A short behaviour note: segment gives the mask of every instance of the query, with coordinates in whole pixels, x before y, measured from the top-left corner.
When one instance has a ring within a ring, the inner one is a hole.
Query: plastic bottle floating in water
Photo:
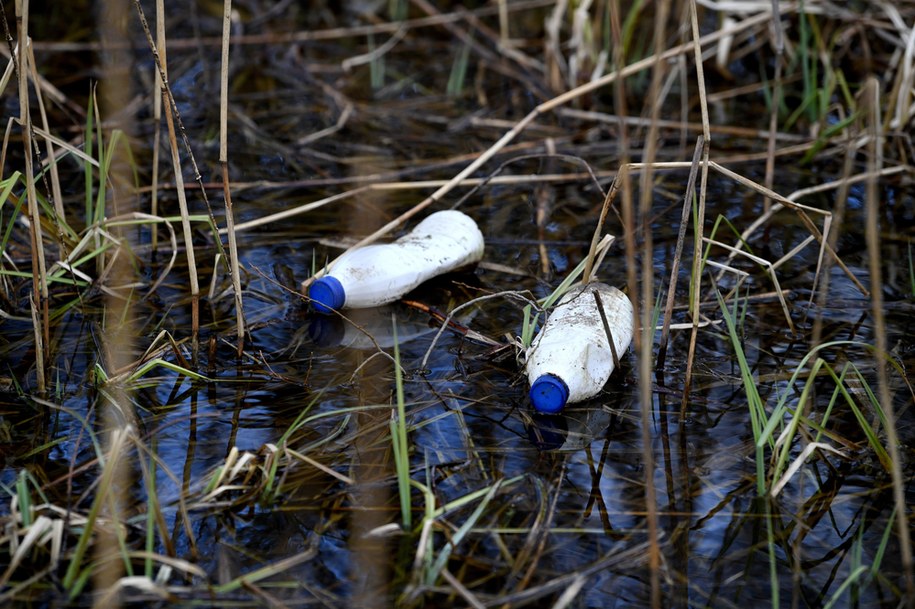
[[[317,280],[310,286],[308,295],[317,310],[324,313],[345,308],[366,308],[393,302],[422,283],[434,277],[477,262],[482,258],[484,247],[483,236],[476,224],[470,217],[460,211],[449,210],[432,213],[406,235],[391,243],[371,245],[352,250],[339,258],[327,274]]]
[[[566,404],[585,400],[598,394],[614,370],[614,358],[594,294],[599,295],[618,358],[622,357],[631,342],[633,333],[633,309],[629,298],[618,289],[601,283],[592,283],[572,289],[563,296],[526,352],[526,373],[531,384],[530,397],[535,409],[544,413],[558,413]]]

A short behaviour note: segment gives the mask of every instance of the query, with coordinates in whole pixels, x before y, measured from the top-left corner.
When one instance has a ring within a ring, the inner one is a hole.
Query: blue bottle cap
[[[327,313],[342,307],[345,301],[345,293],[342,285],[339,280],[331,276],[323,276],[315,281],[310,287],[308,294],[314,305],[316,311]]]
[[[566,383],[556,376],[552,374],[544,374],[538,378],[532,383],[529,394],[532,403],[537,411],[548,414],[554,414],[559,412],[565,405],[568,399],[569,391]]]

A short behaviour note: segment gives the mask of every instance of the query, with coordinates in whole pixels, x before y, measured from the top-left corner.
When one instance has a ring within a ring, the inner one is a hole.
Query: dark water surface
[[[552,606],[565,590],[579,588],[570,607],[644,607],[650,601],[645,486],[650,478],[656,494],[664,607],[770,607],[775,589],[781,606],[823,607],[836,595],[837,606],[896,606],[903,583],[895,529],[887,536],[893,504],[891,483],[842,397],[832,405],[835,383],[826,375],[789,386],[789,379],[810,351],[813,322],[823,319],[822,341],[847,341],[820,353],[837,371],[850,361],[875,389],[871,303],[839,268],[831,268],[825,308],[810,304],[819,247],[812,243],[776,270],[798,332],[791,333],[765,270],[743,257],[731,264],[750,274],[738,293],[742,345],[768,413],[786,393],[789,407],[798,405],[805,382],[815,383],[807,411],[816,422],[831,411],[823,441],[842,451],[808,460],[772,501],[757,496],[755,450],[747,398],[733,349],[706,275],[704,314],[716,323],[699,330],[692,392],[681,412],[689,332],[674,330],[663,371],[652,379],[650,446],[643,446],[637,357],[631,348],[599,397],[550,418],[533,413],[514,349],[498,351],[447,329],[432,346],[440,323],[406,301],[352,314],[387,356],[393,355],[392,318],[396,320],[408,420],[414,525],[407,532],[385,526],[401,523],[390,433],[395,382],[392,361],[346,321],[313,313],[297,293],[300,283],[347,244],[407,210],[431,192],[429,187],[375,190],[239,234],[248,337],[242,359],[234,354],[234,308],[227,274],[216,273],[216,297],[203,299],[201,343],[195,369],[214,381],[192,381],[162,367],[150,372],[131,392],[138,435],[148,450],[133,453],[131,543],[142,549],[151,478],[175,555],[200,565],[206,578],[168,579],[177,600],[258,605],[265,598],[246,588],[206,592],[205,584],[217,585],[275,562],[279,573],[256,584],[289,606],[467,606],[443,575],[424,582],[420,574],[448,550],[447,571],[485,605]],[[317,42],[234,46],[230,119],[230,175],[237,183],[266,181],[233,194],[237,223],[245,222],[355,188],[357,184],[450,178],[543,99],[542,92],[472,56],[468,86],[459,97],[444,95],[450,68],[463,45],[442,30],[415,30],[385,56],[382,86],[373,90],[368,64],[343,72],[339,62],[369,50],[364,35]],[[91,299],[61,316],[54,327],[53,393],[35,402],[30,324],[16,319],[1,321],[6,371],[23,389],[1,397],[4,461],[0,481],[11,490],[22,470],[30,472],[52,504],[83,514],[90,508],[98,468],[89,430],[98,430],[99,391],[87,375],[98,359],[102,303]],[[459,205],[479,224],[487,243],[482,266],[425,284],[406,299],[445,313],[472,298],[503,291],[528,291],[537,298],[548,295],[586,254],[604,197],[587,177],[536,184],[489,183]],[[617,126],[548,114],[477,175],[485,178],[503,161],[533,153],[542,155],[510,163],[502,175],[523,176],[581,172],[582,164],[541,156],[549,149],[585,160],[606,190],[620,162]],[[904,371],[913,365],[913,301],[908,279],[913,216],[912,188],[894,176],[881,182],[887,342]],[[173,89],[205,181],[217,182],[218,80],[216,46],[169,49]],[[133,308],[141,352],[162,329],[183,340],[191,331],[184,253],[158,292]],[[666,295],[687,170],[656,173],[652,215],[654,285]],[[742,231],[763,213],[763,197],[713,172],[709,187],[706,233],[720,214]],[[458,323],[502,343],[521,333],[522,302],[506,297],[483,300],[457,314]],[[857,279],[870,288],[864,236],[864,189],[853,187],[836,249]],[[809,235],[794,212],[784,211],[748,240],[755,254],[773,262]],[[774,190],[782,195],[835,178],[841,164],[829,159],[803,167],[791,156],[778,160]],[[911,478],[913,427],[911,389],[892,367],[889,373],[906,480]],[[764,162],[728,162],[729,156],[765,150],[765,140],[713,139],[711,156],[756,182],[763,182]],[[761,96],[714,119],[722,124],[763,129],[768,120]],[[147,178],[153,124],[145,105],[133,124],[141,181]],[[689,161],[694,134],[662,130],[662,160]],[[622,288],[627,280],[622,238],[598,270],[602,281]],[[250,461],[214,495],[206,485],[235,449]],[[212,237],[201,224],[196,233],[204,290],[214,274]],[[690,251],[681,266],[674,323],[687,321]],[[262,485],[280,440],[295,423],[278,468],[279,485],[267,493]],[[161,242],[158,255],[138,255],[146,279],[159,274],[172,253]],[[519,16],[517,37],[540,36],[544,9]],[[292,8],[289,28],[328,28],[318,15]],[[334,125],[349,101],[354,110],[342,130],[310,143],[299,139]],[[55,575],[36,603],[65,604]],[[283,18],[251,23],[247,32],[283,33]],[[849,369],[847,385],[861,408],[867,409],[866,390]],[[50,77],[64,54],[39,49],[39,62]],[[585,102],[596,112],[613,113],[610,90]],[[148,52],[138,50],[138,84],[152,82]],[[215,35],[220,22],[201,7],[200,36]],[[835,192],[803,198],[806,205],[832,210]],[[79,202],[81,168],[66,160],[73,175],[68,197]],[[429,209],[451,208],[469,189],[461,187]],[[638,159],[646,132],[633,128],[630,155]],[[175,18],[174,36],[192,40],[188,22]],[[175,214],[174,189],[165,188],[160,205]],[[620,220],[611,212],[604,231],[622,236]],[[816,432],[794,441],[793,461]],[[221,218],[221,189],[210,190],[211,202]],[[188,189],[195,213],[204,212],[198,192]],[[724,263],[728,252],[714,247],[709,259]],[[543,201],[547,219],[538,230],[536,209]],[[645,455],[651,452],[655,470],[646,477]],[[718,283],[723,293],[735,283],[730,274]],[[149,228],[136,232],[137,242],[149,243]],[[153,552],[169,553],[159,534]],[[637,82],[631,107],[641,109]],[[423,535],[425,513],[436,523]],[[857,583],[839,590],[853,572]]]

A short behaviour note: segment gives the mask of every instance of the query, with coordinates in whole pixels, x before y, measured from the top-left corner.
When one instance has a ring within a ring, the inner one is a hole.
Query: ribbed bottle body
[[[616,288],[600,283],[591,283],[570,290],[558,303],[527,350],[525,368],[531,387],[531,400],[537,410],[548,413],[557,412],[567,404],[582,401],[594,396],[602,389],[616,366],[594,292],[599,294],[617,355],[621,358],[631,342],[633,333],[633,309],[629,298]]]
[[[315,282],[309,291],[317,309],[366,308],[393,302],[422,283],[434,277],[477,262],[482,258],[484,247],[483,236],[476,224],[469,216],[458,211],[449,210],[433,213],[417,225],[410,233],[391,243],[371,245],[353,250],[340,257],[326,275]]]

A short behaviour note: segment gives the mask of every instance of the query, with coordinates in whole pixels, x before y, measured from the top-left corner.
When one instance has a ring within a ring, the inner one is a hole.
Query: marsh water
[[[229,170],[238,225],[374,183],[343,200],[238,233],[247,334],[243,356],[235,353],[234,308],[228,274],[215,261],[214,235],[202,222],[195,227],[195,248],[205,287],[199,348],[190,345],[191,312],[183,245],[164,282],[132,305],[138,357],[164,329],[182,344],[157,354],[209,377],[203,382],[160,366],[130,385],[137,435],[149,449],[134,453],[129,543],[141,543],[151,488],[165,515],[168,543],[158,537],[151,551],[193,561],[206,576],[170,577],[171,602],[260,605],[265,597],[249,588],[200,592],[271,564],[278,572],[256,584],[285,606],[467,606],[454,578],[483,606],[551,606],[572,589],[572,607],[645,607],[650,603],[646,481],[654,487],[665,607],[731,607],[780,606],[897,606],[904,583],[893,523],[892,484],[830,376],[789,382],[812,349],[813,324],[822,320],[820,355],[838,370],[848,361],[875,387],[871,302],[840,267],[817,276],[820,248],[812,242],[777,267],[777,287],[763,265],[712,247],[708,258],[748,273],[731,299],[754,384],[769,412],[781,398],[795,406],[809,382],[808,414],[825,425],[825,441],[837,449],[804,462],[774,499],[759,497],[755,445],[747,394],[714,290],[730,291],[736,274],[706,270],[692,387],[683,400],[689,330],[673,329],[664,367],[652,374],[648,446],[643,445],[638,356],[631,348],[599,397],[547,417],[532,411],[514,340],[521,332],[524,301],[502,291],[546,297],[586,255],[604,197],[623,156],[638,160],[648,130],[630,126],[628,149],[620,150],[619,123],[560,112],[540,118],[474,177],[498,176],[475,191],[463,185],[428,209],[460,208],[478,223],[487,244],[481,265],[428,282],[398,303],[339,316],[315,314],[300,293],[302,282],[351,243],[415,205],[462,168],[549,94],[537,86],[523,87],[514,66],[472,56],[464,89],[448,96],[448,78],[465,45],[444,30],[412,29],[379,60],[343,69],[340,63],[382,45],[391,32],[296,42],[282,38],[287,31],[352,26],[356,14],[310,12],[285,2],[288,13],[239,21],[237,34],[263,33],[268,40],[232,46]],[[92,381],[103,315],[97,296],[61,313],[53,328],[52,393],[36,396],[31,323],[20,314],[1,322],[5,374],[14,380],[2,397],[3,486],[11,490],[25,469],[50,503],[79,514],[88,511],[98,470],[92,436],[104,391]],[[851,185],[836,248],[855,279],[884,294],[888,344],[903,372],[913,369],[911,254],[914,203],[909,181],[897,174],[880,181],[884,285],[871,286],[865,242],[865,182]],[[218,163],[218,19],[203,2],[192,20],[173,15],[169,61],[171,85],[220,226],[224,225]],[[651,210],[639,223],[650,234],[654,292],[666,298],[688,168],[656,172]],[[708,185],[707,232],[720,215],[741,232],[763,214],[768,202],[742,184],[713,172]],[[414,523],[403,528],[391,438],[395,401],[394,326],[407,415]],[[765,182],[764,140],[713,132],[711,157],[756,183]],[[839,155],[800,164],[801,153],[777,158],[773,190],[784,196],[839,177]],[[784,209],[747,241],[755,256],[778,261],[810,235],[796,213]],[[53,81],[60,65],[81,65],[64,90],[83,104],[95,53],[57,50],[51,37],[35,50],[42,73]],[[765,130],[768,114],[762,95],[714,102],[715,124]],[[910,383],[891,370],[891,386],[906,480],[911,478],[913,427]],[[172,251],[162,230],[154,253],[149,225],[132,232],[141,277],[146,287],[167,268]],[[148,104],[138,103],[130,136],[142,183],[148,177],[154,126]],[[696,132],[684,127],[660,131],[660,161],[690,161]],[[626,287],[626,259],[621,237],[597,271],[602,282]],[[50,573],[45,587],[13,597],[23,605],[66,605],[57,574]],[[692,244],[689,236],[676,292],[674,323],[686,323]],[[142,101],[153,81],[150,52],[137,44],[135,95]],[[65,157],[67,204],[78,205],[83,187],[81,164]],[[517,38],[536,36],[547,8],[518,11]],[[207,486],[234,450],[250,459],[215,491]],[[177,214],[172,171],[163,163],[160,214]],[[284,456],[270,494],[259,485],[280,444],[303,458]],[[796,199],[816,209],[835,209],[835,189]],[[614,114],[611,90],[578,104],[598,113]],[[848,390],[863,409],[869,389],[849,370]],[[448,552],[443,575],[424,582],[422,567]],[[439,333],[442,314],[485,295],[455,316],[456,326]],[[205,211],[189,170],[187,194],[196,213]],[[13,284],[14,308],[28,302],[28,283]],[[603,231],[622,237],[623,225],[612,211]],[[773,291],[784,289],[794,331]],[[422,516],[438,508],[433,525],[424,533]],[[316,139],[306,137],[332,127],[345,115],[341,128]],[[811,433],[790,452],[793,461],[813,438]],[[737,236],[723,227],[717,237],[732,245]],[[466,328],[502,345],[468,338]],[[710,88],[735,86],[710,75]],[[137,205],[149,205],[149,189],[142,189]],[[680,101],[664,106],[677,119]],[[829,291],[818,306],[814,287]]]

